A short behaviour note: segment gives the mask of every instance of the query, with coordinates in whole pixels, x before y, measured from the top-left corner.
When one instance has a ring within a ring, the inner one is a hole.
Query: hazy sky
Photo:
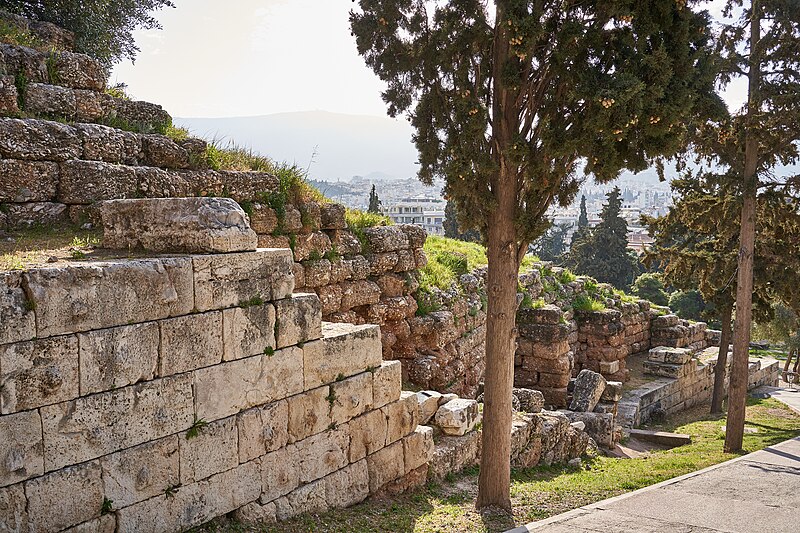
[[[136,32],[137,42],[141,49],[135,65],[125,62],[114,70],[111,81],[126,82],[135,98],[159,103],[175,117],[215,117],[250,116],[292,111],[321,110],[354,114],[385,115],[385,107],[380,97],[382,84],[358,55],[349,29],[348,12],[355,4],[350,0],[173,0],[177,7],[157,12],[164,30]],[[740,105],[742,91],[740,86],[734,89],[728,100],[735,106]],[[712,7],[719,5],[722,0],[713,0]]]

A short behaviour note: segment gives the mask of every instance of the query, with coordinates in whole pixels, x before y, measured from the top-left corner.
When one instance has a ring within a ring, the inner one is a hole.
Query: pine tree
[[[477,507],[510,508],[511,399],[517,279],[520,263],[530,243],[547,229],[546,210],[555,202],[569,206],[583,178],[579,170],[603,183],[616,177],[621,169],[644,170],[656,159],[677,152],[685,143],[685,126],[714,102],[713,80],[708,71],[708,16],[693,12],[684,1],[651,0],[635,3],[612,0],[607,2],[495,0],[452,0],[433,3],[390,0],[359,0],[359,9],[351,13],[351,25],[360,55],[388,86],[383,95],[390,116],[407,114],[415,131],[414,138],[419,153],[420,179],[430,184],[435,176],[445,179],[445,194],[470,214],[470,224],[485,237],[489,262],[484,423]]]
[[[584,239],[577,241],[574,249],[570,256],[570,262],[575,272],[593,277],[599,281],[612,284],[616,288],[626,290],[630,287],[638,273],[638,267],[634,257],[630,254],[627,245],[627,222],[620,216],[621,204],[620,189],[616,186],[607,196],[607,202],[603,207],[600,217],[601,221]]]
[[[538,256],[541,260],[557,263],[563,262],[562,261],[567,250],[566,245],[566,236],[571,224],[555,224],[549,230],[530,245],[530,252]]]
[[[381,202],[376,192],[376,188],[373,183],[371,190],[369,198],[368,211],[370,213],[381,214]]]

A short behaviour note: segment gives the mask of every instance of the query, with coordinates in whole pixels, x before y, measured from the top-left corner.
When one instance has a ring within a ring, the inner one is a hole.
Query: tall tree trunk
[[[725,385],[727,369],[727,360],[731,337],[732,305],[728,304],[722,310],[721,317],[722,327],[719,351],[717,362],[714,369],[714,383],[712,396],[711,413],[716,414],[722,412],[723,401],[725,394]]]
[[[477,502],[477,508],[495,507],[510,511],[510,463],[512,418],[513,366],[516,336],[516,295],[519,264],[515,218],[517,207],[517,168],[505,157],[517,131],[518,121],[515,105],[516,93],[502,83],[504,66],[513,56],[510,51],[508,28],[504,22],[507,2],[497,1],[496,24],[494,40],[493,147],[498,170],[491,184],[495,202],[488,218],[487,253],[488,264],[487,287],[486,364],[481,458]]]
[[[728,398],[728,412],[724,450],[729,453],[741,451],[743,442],[748,375],[749,346],[752,315],[753,269],[756,219],[758,141],[754,131],[757,127],[756,120],[760,105],[758,93],[760,79],[759,58],[760,24],[760,9],[757,1],[753,0],[751,7],[748,102],[747,115],[745,125],[745,154],[743,182],[743,201],[741,221],[736,300],[736,321],[734,331],[733,356]]]

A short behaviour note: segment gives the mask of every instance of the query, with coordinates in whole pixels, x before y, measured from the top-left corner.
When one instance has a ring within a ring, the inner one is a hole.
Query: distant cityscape
[[[381,203],[381,210],[395,223],[407,223],[422,226],[430,234],[442,235],[446,201],[442,196],[443,182],[437,182],[430,186],[425,185],[415,178],[399,179],[355,176],[349,181],[332,182],[312,180],[312,184],[328,197],[351,208],[367,210],[370,191],[374,184]],[[613,183],[601,185],[590,183],[584,185],[573,203],[567,207],[554,206],[547,212],[554,224],[568,225],[567,240],[571,237],[578,220],[581,195],[585,196],[590,227],[600,222],[600,214],[608,192],[615,186],[620,187],[623,202],[621,214],[628,224],[628,246],[639,253],[653,241],[640,221],[642,215],[657,217],[666,214],[672,202],[672,192],[668,183],[637,179],[629,177]]]

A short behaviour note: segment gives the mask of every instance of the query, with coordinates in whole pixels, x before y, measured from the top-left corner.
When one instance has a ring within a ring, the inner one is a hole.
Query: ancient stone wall
[[[312,294],[295,294],[290,250],[263,250],[254,252],[93,262],[1,274],[0,302],[0,530],[59,531],[77,526],[98,531],[179,531],[237,509],[243,518],[280,519],[302,512],[350,505],[414,472],[424,480],[433,447],[430,429],[417,428],[418,408],[414,394],[401,395],[400,363],[383,361],[378,327],[322,323],[319,298]]]

